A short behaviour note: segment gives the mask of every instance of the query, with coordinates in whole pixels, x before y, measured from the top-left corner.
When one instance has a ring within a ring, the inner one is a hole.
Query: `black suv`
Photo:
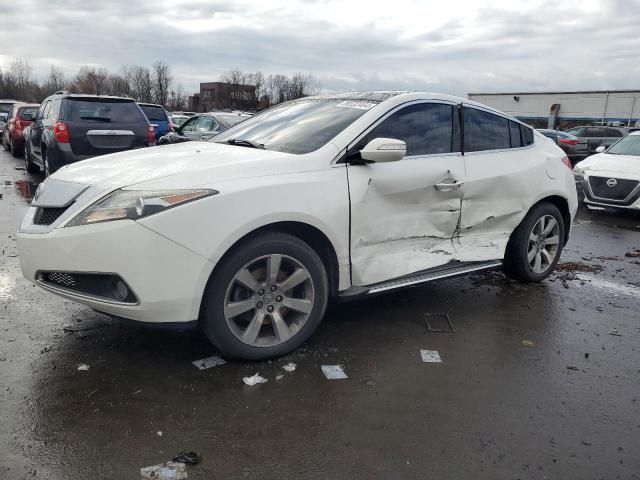
[[[124,97],[71,94],[61,91],[50,96],[43,101],[25,139],[25,154],[27,167],[30,173],[42,168],[47,176],[67,164],[96,156],[155,145],[155,137],[153,128],[142,111],[133,99]]]

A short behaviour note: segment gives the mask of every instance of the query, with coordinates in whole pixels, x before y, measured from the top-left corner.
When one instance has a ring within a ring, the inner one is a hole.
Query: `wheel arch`
[[[337,295],[339,283],[339,264],[336,251],[332,243],[326,234],[316,227],[307,223],[299,221],[277,221],[259,227],[245,234],[235,241],[222,255],[208,277],[204,292],[206,292],[209,285],[223,259],[236,249],[256,237],[268,232],[277,232],[290,234],[300,239],[309,245],[318,255],[327,269],[327,273],[329,285],[329,298]],[[205,300],[205,294],[201,298],[200,313],[202,313],[203,304]]]
[[[560,195],[551,195],[540,199],[534,204],[530,208],[527,213],[532,210],[538,205],[542,203],[550,203],[556,206],[559,210],[562,216],[564,225],[564,246],[568,242],[571,224],[571,215],[568,200]]]

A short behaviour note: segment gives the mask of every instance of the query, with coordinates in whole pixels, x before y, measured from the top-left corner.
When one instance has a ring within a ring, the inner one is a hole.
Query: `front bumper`
[[[582,200],[584,204],[602,207],[623,209],[630,210],[640,210],[640,190],[629,195],[629,198],[624,201],[616,201],[596,196],[592,190],[588,180],[588,176],[574,174],[574,175],[578,197]]]
[[[45,233],[34,233],[18,232],[17,238],[21,267],[25,277],[48,291],[108,314],[138,321],[159,323],[172,322],[189,322],[198,318],[201,301],[207,281],[214,265],[211,261],[160,235],[134,221],[123,220],[85,226],[57,228]],[[65,288],[58,288],[43,282],[41,272],[101,273],[119,275],[135,294],[136,302],[120,302]]]

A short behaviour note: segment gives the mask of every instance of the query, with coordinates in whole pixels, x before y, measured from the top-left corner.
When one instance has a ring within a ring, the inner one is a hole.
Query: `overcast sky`
[[[53,63],[71,77],[83,63],[117,70],[124,64],[150,64],[157,59],[170,63],[176,80],[189,91],[196,90],[199,81],[217,81],[220,73],[231,68],[268,73],[310,72],[320,79],[323,90],[334,91],[369,89],[412,89],[459,94],[482,91],[524,91],[640,88],[640,0],[388,0],[384,1],[312,0],[0,0],[0,67],[6,68],[14,57],[29,58],[37,75],[44,75]]]

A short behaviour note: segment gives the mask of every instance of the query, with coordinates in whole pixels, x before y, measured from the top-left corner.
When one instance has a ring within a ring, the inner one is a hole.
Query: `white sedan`
[[[585,204],[600,207],[612,207],[621,209],[640,210],[640,132],[633,132],[608,148],[600,147],[596,150],[597,154],[589,157],[574,167],[574,173],[577,187],[582,196]]]
[[[541,281],[552,271],[567,240],[578,202],[571,167],[563,151],[517,119],[463,98],[427,93],[374,92],[311,97],[278,105],[221,133],[208,142],[193,142],[108,155],[66,166],[42,183],[19,229],[18,242],[24,276],[48,291],[117,317],[159,323],[198,321],[211,342],[226,356],[259,359],[283,355],[301,345],[319,325],[329,299],[359,297],[480,270],[501,267],[514,278],[529,282]]]

